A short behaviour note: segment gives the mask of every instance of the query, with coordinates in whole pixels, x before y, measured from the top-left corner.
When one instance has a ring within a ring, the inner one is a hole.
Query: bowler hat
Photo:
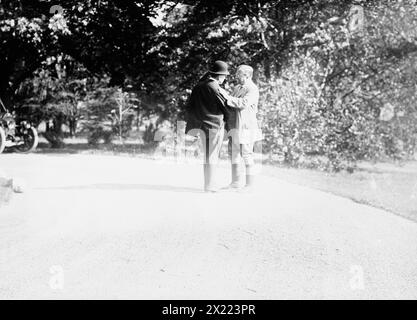
[[[216,60],[210,69],[209,72],[213,74],[223,75],[227,75],[231,74],[228,71],[228,66],[225,62],[218,60],[217,62]]]

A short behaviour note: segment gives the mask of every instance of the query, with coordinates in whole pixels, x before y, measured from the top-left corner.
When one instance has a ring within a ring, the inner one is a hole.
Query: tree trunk
[[[47,125],[47,130],[44,135],[48,142],[51,144],[51,148],[58,149],[56,148],[61,148],[64,146],[62,128],[63,121],[63,117],[61,116],[57,116],[53,121],[53,126],[52,128],[48,126]]]
[[[70,119],[69,122],[70,136],[71,138],[75,137],[77,128],[77,120],[74,118]]]

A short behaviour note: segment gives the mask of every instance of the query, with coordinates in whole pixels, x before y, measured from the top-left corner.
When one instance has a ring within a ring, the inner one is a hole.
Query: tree
[[[39,68],[48,55],[56,51],[57,38],[61,35],[65,35],[69,32],[64,19],[60,16],[49,16],[49,11],[48,2],[42,1],[4,0],[0,4],[0,49],[2,53],[0,57],[0,70],[2,70],[2,75],[0,79],[0,94],[9,106],[13,104],[14,100],[14,94],[24,80],[30,78],[35,70]]]
[[[150,21],[162,1],[115,1],[97,0],[83,1],[67,0],[59,2],[63,10],[53,15],[50,11],[53,1],[21,1],[1,1],[0,8],[1,50],[0,67],[3,72],[0,82],[0,94],[9,105],[29,105],[35,108],[21,108],[20,112],[25,113],[37,122],[50,119],[53,125],[49,127],[47,137],[54,146],[60,146],[62,142],[61,126],[65,123],[69,124],[71,134],[75,133],[78,114],[78,105],[88,87],[87,82],[96,82],[96,78],[111,77],[108,86],[131,87],[133,91],[151,94],[152,87],[157,85],[157,80],[154,75],[158,70],[157,53],[148,53],[156,41],[153,37],[155,28]]]

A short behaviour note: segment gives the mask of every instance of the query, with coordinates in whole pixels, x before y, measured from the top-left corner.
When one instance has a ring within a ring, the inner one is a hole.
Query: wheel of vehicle
[[[22,138],[24,142],[24,143],[17,146],[16,147],[16,151],[20,152],[21,153],[28,153],[34,151],[38,145],[39,139],[37,131],[35,128],[29,128],[27,132]]]
[[[4,151],[6,144],[6,135],[4,130],[1,126],[0,129],[0,154]]]

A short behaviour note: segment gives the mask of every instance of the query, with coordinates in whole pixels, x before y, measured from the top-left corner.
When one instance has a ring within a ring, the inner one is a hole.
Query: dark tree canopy
[[[60,1],[60,6],[64,9],[63,16],[54,16],[49,12],[55,1],[30,0],[15,0],[11,1],[2,1],[0,5],[1,37],[1,47],[0,68],[2,72],[0,82],[0,95],[12,97],[19,85],[36,70],[47,57],[62,53],[71,57],[83,65],[92,73],[98,75],[106,74],[111,76],[111,84],[122,85],[127,78],[142,85],[158,65],[157,56],[147,53],[155,44],[155,35],[156,29],[150,21],[155,14],[160,5],[159,1],[116,1],[94,0],[84,1],[66,0]]]
[[[414,0],[378,1],[350,0],[346,1],[326,0],[213,0],[185,1],[63,0],[58,4],[63,8],[62,14],[49,13],[55,1],[43,0],[0,0],[0,95],[8,105],[32,106],[39,121],[53,118],[58,135],[62,123],[72,123],[72,131],[76,133],[76,122],[87,118],[102,123],[117,108],[126,105],[135,121],[125,122],[119,117],[118,129],[137,123],[138,129],[144,120],[148,137],[166,120],[173,124],[182,117],[182,112],[190,90],[214,60],[221,59],[229,63],[232,70],[243,63],[252,65],[256,69],[255,79],[261,91],[260,117],[265,135],[264,149],[272,158],[278,157],[292,164],[303,165],[306,157],[325,158],[323,167],[342,167],[359,159],[387,157],[405,158],[414,154],[416,146],[415,69],[417,58],[417,11]],[[233,77],[229,77],[227,87],[233,85]]]

